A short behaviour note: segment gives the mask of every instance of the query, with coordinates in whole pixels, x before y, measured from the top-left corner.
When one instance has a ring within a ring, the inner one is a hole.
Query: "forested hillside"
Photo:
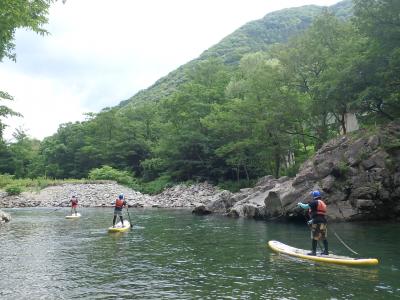
[[[128,100],[124,101],[119,105],[123,106],[131,102],[150,101],[157,101],[167,96],[176,91],[177,87],[188,80],[186,73],[193,69],[197,64],[213,57],[219,57],[225,64],[232,65],[237,65],[242,57],[246,54],[261,51],[267,51],[274,43],[283,43],[287,41],[289,37],[294,36],[308,28],[316,16],[320,15],[327,8],[318,6],[311,5],[302,7],[286,9],[267,14],[264,18],[247,23],[228,36],[223,39],[217,44],[203,52],[199,57],[173,71],[166,76],[160,79],[153,85],[147,89],[138,93]],[[345,0],[329,8],[329,11],[340,18],[348,19],[351,15],[352,4],[351,0]]]
[[[101,113],[88,115],[87,121],[63,124],[56,134],[40,142],[32,140],[23,132],[16,132],[16,143],[3,145],[1,149],[0,172],[12,174],[16,177],[86,178],[115,179],[120,182],[148,192],[155,192],[169,184],[182,181],[210,181],[233,189],[250,185],[261,176],[271,174],[276,177],[284,175],[294,176],[301,163],[315,152],[324,142],[347,131],[346,118],[350,115],[357,118],[360,127],[372,127],[398,119],[400,115],[399,87],[400,47],[400,6],[392,0],[356,0],[342,2],[328,9],[314,6],[289,9],[269,14],[260,20],[248,23],[206,51],[198,58],[182,66],[158,81],[150,88],[140,92],[115,108],[105,108]]]

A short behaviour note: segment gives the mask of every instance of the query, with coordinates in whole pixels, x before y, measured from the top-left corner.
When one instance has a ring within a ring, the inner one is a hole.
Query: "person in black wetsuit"
[[[311,229],[312,248],[311,253],[307,253],[310,255],[316,255],[317,242],[322,239],[324,247],[323,255],[329,255],[328,247],[327,234],[327,225],[326,214],[327,210],[326,205],[322,199],[321,194],[318,190],[311,192],[312,198],[308,204],[304,204],[300,202],[297,205],[303,209],[308,209],[310,220],[307,222]]]

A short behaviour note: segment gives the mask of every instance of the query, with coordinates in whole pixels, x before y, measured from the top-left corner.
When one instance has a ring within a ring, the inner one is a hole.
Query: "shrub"
[[[17,185],[9,185],[11,186],[7,186],[5,190],[6,191],[8,195],[17,195],[21,194],[23,190],[21,186]]]
[[[100,168],[92,169],[89,173],[89,179],[96,180],[113,180],[121,184],[130,186],[135,184],[135,180],[134,179],[127,171],[123,171],[115,169],[110,166],[105,165]]]
[[[250,181],[244,180],[240,180],[239,182],[237,181],[227,181],[221,182],[217,185],[219,188],[227,190],[234,193],[238,192],[240,189],[244,188],[248,188],[252,187],[256,184],[256,180],[248,180]]]
[[[350,166],[348,166],[345,162],[341,161],[338,164],[337,169],[339,173],[338,176],[334,176],[337,177],[342,177],[342,178],[346,177],[350,170]]]
[[[131,187],[138,190],[143,193],[150,194],[157,194],[161,192],[165,189],[173,186],[173,184],[170,176],[166,175],[163,175],[152,181],[143,183],[142,182],[139,186]]]
[[[14,176],[13,175],[5,174],[0,174],[0,188],[3,188],[11,184],[13,181]]]
[[[156,178],[160,177],[160,174],[165,171],[165,162],[163,159],[159,158],[150,158],[152,159],[147,159],[141,162],[141,166],[143,169],[143,180],[147,181],[151,181],[156,179]]]

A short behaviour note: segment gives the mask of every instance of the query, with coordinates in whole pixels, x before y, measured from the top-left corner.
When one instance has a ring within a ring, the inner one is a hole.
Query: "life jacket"
[[[115,206],[116,208],[120,208],[122,209],[124,205],[124,200],[122,199],[118,199],[120,198],[116,199]]]
[[[317,204],[316,210],[312,211],[313,210],[309,209],[309,214],[311,217],[315,217],[317,215],[321,215],[325,216],[327,211],[326,204],[321,200],[317,200],[318,202],[318,206]]]
[[[76,199],[72,199],[71,202],[72,206],[76,206],[78,204],[78,200]]]

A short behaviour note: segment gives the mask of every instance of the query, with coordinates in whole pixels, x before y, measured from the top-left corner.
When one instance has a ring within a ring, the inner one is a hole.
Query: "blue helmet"
[[[315,199],[321,198],[321,195],[320,191],[316,190],[314,191],[312,191],[311,194],[314,200]]]
[[[121,193],[119,196],[119,199],[123,199],[124,197],[123,193],[122,195]]]

